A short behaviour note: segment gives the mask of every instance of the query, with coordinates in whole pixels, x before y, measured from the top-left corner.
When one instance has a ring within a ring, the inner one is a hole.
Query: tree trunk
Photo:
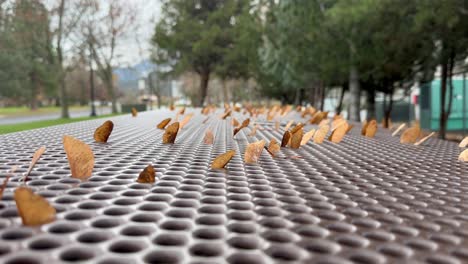
[[[445,60],[442,64],[442,74],[441,78],[440,97],[440,108],[439,129],[439,138],[444,139],[445,139],[446,133],[447,117],[445,109],[446,100],[447,86],[447,74],[448,62]]]
[[[325,87],[323,83],[323,81],[321,81],[320,84],[320,92],[321,90],[320,97],[320,111],[324,111],[324,106],[326,94],[325,91]]]
[[[35,71],[33,70],[30,74],[31,95],[30,104],[30,109],[33,110],[33,111],[38,109],[38,101],[37,99],[39,91],[37,75]]]
[[[360,120],[360,91],[359,80],[358,71],[356,67],[355,66],[351,66],[350,70],[349,81],[350,103],[350,111],[349,116],[351,121],[355,121],[359,122]]]
[[[316,106],[315,103],[316,94],[315,96],[315,90],[313,86],[312,86],[308,89],[309,93],[309,101],[311,105],[315,107]]]
[[[221,79],[222,87],[223,97],[223,101],[224,103],[228,103],[229,105],[230,101],[229,103],[230,99],[229,101],[228,89],[227,86],[226,81],[225,79]]]
[[[200,94],[198,102],[197,102],[193,105],[196,107],[203,107],[204,103],[205,100],[207,96],[209,79],[210,74],[209,72],[205,72],[200,74]]]
[[[298,87],[297,86],[295,90],[294,105],[298,106],[296,105],[300,105],[300,88]]]
[[[446,123],[448,122],[451,111],[453,99],[453,84],[452,80],[453,70],[455,62],[455,55],[453,51],[452,50],[449,61],[448,74],[447,78],[448,80],[448,89],[449,87],[448,93],[449,91],[448,98],[448,103],[447,108],[445,112],[446,118],[445,117]]]
[[[60,96],[61,114],[61,118],[70,118],[69,112],[68,101],[66,85],[65,77],[64,72],[61,72],[60,75]]]
[[[383,98],[385,98],[389,97],[388,103],[386,99],[384,101],[384,126],[385,128],[389,128],[389,123],[393,106],[393,88],[392,88],[390,93]]]
[[[366,99],[367,115],[366,119],[369,120],[375,119],[376,117],[375,95],[375,90],[370,87],[368,87],[368,89],[366,92]]]
[[[111,106],[112,114],[116,114],[118,113],[117,108],[117,98],[115,89],[113,81],[112,69],[109,66],[106,71],[105,78],[106,87],[109,95],[111,99]]]
[[[335,111],[338,116],[341,113],[343,105],[343,101],[345,93],[345,86],[342,86],[340,93],[338,104]]]

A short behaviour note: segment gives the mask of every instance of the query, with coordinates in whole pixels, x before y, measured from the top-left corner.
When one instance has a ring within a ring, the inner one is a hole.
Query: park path
[[[12,116],[4,117],[0,116],[0,125],[16,124],[23,123],[56,119],[60,118],[60,109],[56,112],[50,113],[38,114],[10,117]],[[85,117],[90,115],[90,110],[75,110],[71,109],[70,114],[71,118]],[[98,115],[110,114],[111,112],[110,107],[101,107],[96,109]]]

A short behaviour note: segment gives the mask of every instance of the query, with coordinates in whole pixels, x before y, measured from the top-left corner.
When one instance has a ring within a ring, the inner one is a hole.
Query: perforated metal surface
[[[197,114],[180,133],[174,145],[162,145],[162,131],[154,128],[157,123],[168,116],[174,117],[174,112],[163,111],[142,113],[136,119],[126,116],[114,118],[115,127],[108,144],[92,143],[93,130],[104,121],[96,120],[0,136],[0,175],[2,179],[13,165],[20,167],[9,184],[0,207],[0,263],[57,263],[71,261],[98,263],[279,263],[290,262],[313,263],[468,263],[468,184],[467,165],[457,161],[459,150],[455,143],[431,139],[421,147],[402,145],[386,131],[379,131],[375,139],[361,137],[357,128],[339,144],[326,142],[321,145],[309,143],[298,150],[282,149],[282,155],[290,158],[273,158],[264,150],[258,165],[244,165],[243,154],[247,144],[263,138],[281,140],[282,132],[272,130],[273,124],[258,120],[266,130],[258,130],[256,137],[248,137],[249,129],[244,129],[233,139],[230,121],[213,117],[203,125],[204,116]],[[48,150],[35,167],[28,185],[53,203],[59,213],[55,222],[36,228],[22,227],[12,195],[22,173],[26,171],[34,151],[44,144]],[[90,144],[96,156],[94,175],[85,183],[70,177],[70,172],[61,141],[64,134],[72,135]],[[208,169],[213,158],[231,148],[238,152],[223,172]],[[138,174],[147,164],[153,164],[157,171],[157,183],[153,185],[135,183]],[[203,134],[209,126],[216,136],[214,145],[203,145]],[[300,121],[300,117],[293,114],[283,119],[284,123],[292,119]],[[236,112],[238,120],[246,118]]]

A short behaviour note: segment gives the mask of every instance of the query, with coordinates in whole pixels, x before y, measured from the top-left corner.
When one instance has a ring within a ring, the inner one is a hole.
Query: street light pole
[[[90,51],[90,57],[89,61],[90,73],[90,78],[89,76],[90,82],[90,88],[91,106],[91,112],[90,116],[93,117],[97,116],[95,106],[95,96],[94,77],[94,71],[92,65],[92,51],[91,42],[89,43]]]

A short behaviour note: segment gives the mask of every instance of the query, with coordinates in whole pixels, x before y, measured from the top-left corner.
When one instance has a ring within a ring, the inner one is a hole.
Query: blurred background
[[[468,0],[429,1],[423,0],[131,0],[0,0],[0,133],[5,133],[129,112],[133,107],[141,111],[176,105],[199,106],[210,104],[243,104],[262,105],[289,104],[315,107],[320,110],[343,115],[353,121],[376,119],[386,128],[400,122],[418,122],[423,129],[437,131],[440,138],[457,139],[465,135],[468,126],[466,91],[466,59],[468,55]]]

